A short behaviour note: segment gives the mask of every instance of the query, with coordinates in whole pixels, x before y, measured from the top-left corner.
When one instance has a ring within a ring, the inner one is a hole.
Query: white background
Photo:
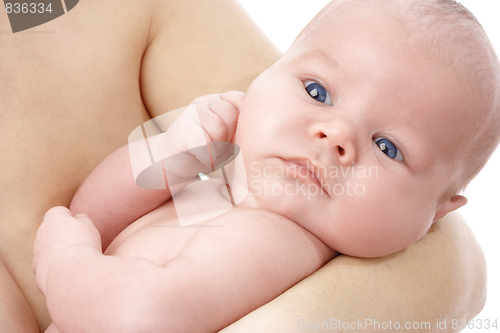
[[[487,165],[468,187],[465,194],[469,201],[467,205],[459,210],[462,215],[468,222],[482,247],[485,254],[488,266],[488,297],[485,307],[476,319],[488,319],[492,321],[496,319],[500,329],[500,289],[498,281],[500,281],[500,261],[498,257],[500,246],[499,232],[500,216],[498,188],[500,184],[500,150],[497,150]],[[261,28],[278,47],[284,52],[293,41],[295,37],[302,29],[329,1],[321,0],[240,0],[241,3]],[[500,0],[462,0],[461,3],[474,13],[483,26],[491,40],[498,54],[500,54]],[[462,332],[491,331],[495,329],[474,329],[467,329]]]

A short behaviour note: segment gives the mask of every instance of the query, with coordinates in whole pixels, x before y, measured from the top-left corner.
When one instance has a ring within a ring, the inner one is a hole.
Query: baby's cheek
[[[343,198],[337,202],[336,213],[336,234],[335,250],[348,255],[362,257],[376,257],[391,254],[405,248],[418,240],[425,231],[425,226],[419,222],[421,218],[416,216],[415,212],[406,205],[393,198],[382,193],[378,195],[369,195],[373,192],[367,190],[364,195]]]

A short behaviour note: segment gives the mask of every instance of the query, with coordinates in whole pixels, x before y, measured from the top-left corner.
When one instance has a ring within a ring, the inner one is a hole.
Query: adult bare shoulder
[[[273,301],[253,312],[222,331],[243,333],[248,332],[301,332],[307,327],[327,322],[330,327],[323,326],[325,332],[335,332],[335,325],[344,332],[374,331],[375,320],[380,324],[399,323],[403,328],[407,323],[423,328],[428,325],[426,331],[443,332],[436,327],[437,322],[448,321],[446,333],[460,331],[450,326],[453,319],[470,319],[477,315],[483,308],[486,296],[486,265],[482,251],[469,227],[458,213],[451,213],[434,225],[426,237],[407,249],[386,257],[375,259],[361,259],[344,256],[339,256],[331,261],[321,269],[289,290]],[[348,329],[338,326],[345,322],[350,324]],[[358,323],[364,325],[362,330]]]

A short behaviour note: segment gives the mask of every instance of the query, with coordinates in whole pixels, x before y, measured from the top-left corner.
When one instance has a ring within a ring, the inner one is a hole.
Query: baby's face
[[[453,129],[460,125],[450,113],[464,101],[465,90],[442,72],[439,63],[425,60],[402,42],[388,42],[389,31],[383,24],[360,20],[355,24],[336,30],[326,27],[291,47],[279,61],[253,82],[241,107],[235,142],[241,147],[246,169],[250,194],[243,204],[270,210],[286,216],[314,234],[333,249],[349,255],[366,257],[386,255],[405,248],[425,235],[435,218],[465,203],[442,207],[442,195],[449,183],[450,166],[456,143]]]

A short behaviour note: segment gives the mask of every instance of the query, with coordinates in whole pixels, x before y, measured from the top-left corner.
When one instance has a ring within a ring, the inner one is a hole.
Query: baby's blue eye
[[[395,145],[390,141],[388,139],[382,138],[376,138],[374,141],[376,145],[380,148],[380,150],[390,158],[393,159],[400,161],[404,161],[402,155]]]
[[[332,106],[331,97],[324,87],[323,87],[318,83],[314,81],[310,80],[304,82],[304,85],[307,92],[310,96],[318,101],[327,105]]]

